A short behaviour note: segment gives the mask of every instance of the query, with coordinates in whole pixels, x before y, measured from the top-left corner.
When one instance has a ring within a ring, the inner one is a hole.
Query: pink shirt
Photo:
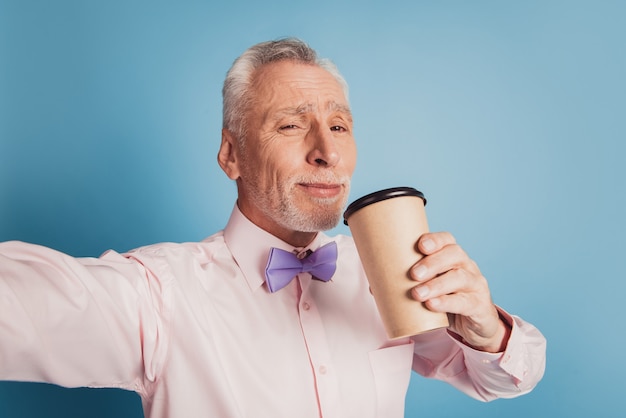
[[[310,274],[304,272],[278,293],[269,293],[264,282],[264,271],[270,247],[294,249],[251,223],[235,208],[226,229],[199,243],[161,244],[141,248],[123,255],[110,251],[99,258],[74,258],[40,246],[16,242],[0,243],[0,380],[47,381],[65,386],[116,387],[139,392],[147,418],[177,417],[402,417],[411,369],[427,377],[445,380],[473,397],[484,400],[516,396],[531,390],[542,376],[545,363],[545,339],[532,325],[503,313],[513,329],[506,352],[498,354],[478,352],[457,341],[444,330],[395,341],[387,340],[351,237],[335,236],[339,253],[338,269],[329,283],[312,280]],[[313,250],[332,240],[321,232],[309,247]]]

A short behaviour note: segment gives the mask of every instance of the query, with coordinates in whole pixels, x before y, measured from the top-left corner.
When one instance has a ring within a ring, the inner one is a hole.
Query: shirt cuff
[[[463,350],[467,366],[473,365],[483,368],[501,369],[516,380],[517,383],[521,382],[526,373],[524,369],[524,362],[519,360],[523,359],[522,344],[522,333],[519,329],[514,317],[496,305],[500,318],[512,329],[504,351],[497,353],[491,353],[478,350],[465,344],[459,336],[451,332],[449,334],[456,344]]]

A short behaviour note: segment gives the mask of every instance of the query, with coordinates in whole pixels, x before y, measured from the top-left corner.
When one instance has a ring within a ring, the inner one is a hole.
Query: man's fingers
[[[422,235],[419,239],[417,245],[417,250],[424,255],[428,255],[438,251],[444,247],[448,245],[455,244],[456,242],[455,238],[448,232],[430,232]]]

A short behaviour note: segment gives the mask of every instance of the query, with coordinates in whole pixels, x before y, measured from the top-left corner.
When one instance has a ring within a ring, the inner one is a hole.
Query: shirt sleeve
[[[472,397],[482,401],[489,401],[499,398],[512,398],[531,391],[543,377],[546,361],[546,340],[537,328],[518,317],[512,316],[498,308],[501,316],[512,328],[507,347],[503,353],[489,353],[478,351],[462,343],[446,330],[439,330],[412,337],[415,343],[413,365],[413,370],[426,377],[445,381]]]
[[[167,348],[168,289],[167,270],[159,271],[145,266],[131,255],[124,256],[110,250],[99,258],[74,258],[48,248],[20,242],[0,243],[0,380],[48,382],[68,387],[118,387],[145,394],[159,371]]]

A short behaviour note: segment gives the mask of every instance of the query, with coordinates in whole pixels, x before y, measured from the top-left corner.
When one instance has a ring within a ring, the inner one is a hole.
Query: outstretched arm
[[[44,247],[18,242],[0,243],[0,379],[11,380],[48,382],[64,386],[117,387],[142,392],[148,382],[154,378],[154,366],[163,349],[156,344],[162,327],[160,283],[157,276],[137,262],[111,251],[100,258],[75,258]]]

